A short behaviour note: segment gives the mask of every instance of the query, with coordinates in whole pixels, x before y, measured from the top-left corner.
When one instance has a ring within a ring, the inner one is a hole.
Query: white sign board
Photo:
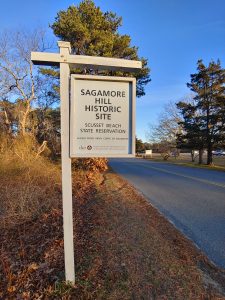
[[[152,156],[152,150],[145,150],[145,155],[148,155]]]
[[[135,155],[135,109],[136,87],[136,82],[135,78],[99,76],[85,75],[71,75],[71,99],[70,122],[70,157],[129,157]]]

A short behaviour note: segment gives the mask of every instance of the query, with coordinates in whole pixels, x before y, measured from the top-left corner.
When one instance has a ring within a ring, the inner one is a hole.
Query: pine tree
[[[191,75],[191,81],[187,85],[195,94],[193,108],[198,112],[198,116],[193,119],[198,126],[197,129],[198,134],[202,141],[204,141],[204,145],[207,149],[207,164],[212,164],[212,150],[219,145],[224,142],[225,124],[225,114],[224,116],[225,108],[225,90],[224,86],[225,80],[225,70],[221,66],[220,61],[214,62],[212,60],[207,68],[200,59],[197,64],[197,73]],[[187,127],[185,124],[186,129],[187,131]]]
[[[177,136],[177,147],[180,148],[187,148],[191,150],[192,156],[192,161],[194,161],[194,150],[198,150],[199,152],[199,164],[202,164],[203,158],[203,153],[206,143],[201,131],[201,119],[199,118],[199,114],[197,108],[193,103],[179,102],[178,104],[177,102],[177,107],[180,111],[183,117],[183,121],[180,121],[179,124],[181,126],[182,130]]]
[[[75,54],[95,56],[99,56],[121,58],[132,60],[141,60],[138,56],[138,48],[134,46],[131,46],[131,39],[129,35],[123,35],[119,34],[118,29],[121,26],[122,18],[111,12],[102,12],[99,7],[96,6],[92,0],[84,0],[77,6],[72,5],[67,10],[58,12],[54,22],[51,26],[56,36],[61,40],[70,42],[72,49]],[[133,74],[127,74],[120,72],[111,72],[110,75],[127,76],[135,76],[137,80],[137,95],[141,96],[145,94],[144,89],[145,85],[150,81],[149,73],[150,71],[147,65],[147,59],[141,58],[144,67],[137,73]],[[81,70],[73,70],[73,72],[77,73],[81,72]],[[90,70],[85,70],[86,73],[94,72]]]
[[[146,149],[145,145],[142,140],[136,137],[136,151],[137,153],[140,152],[144,151]]]

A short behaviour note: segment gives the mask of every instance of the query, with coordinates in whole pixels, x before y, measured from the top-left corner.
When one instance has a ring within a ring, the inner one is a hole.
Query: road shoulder
[[[110,171],[105,174],[104,181],[97,190],[96,203],[96,213],[98,222],[103,225],[96,228],[94,236],[96,235],[101,248],[100,253],[104,253],[104,256],[100,258],[104,265],[104,284],[105,280],[111,282],[110,294],[105,296],[111,299],[118,294],[124,297],[122,290],[118,290],[116,286],[122,285],[132,295],[146,299],[156,296],[161,297],[164,295],[172,299],[196,299],[199,297],[213,297],[210,299],[225,299],[221,296],[225,291],[225,271],[218,268],[213,265],[202,252],[198,250],[192,242],[186,238],[153,207],[149,203],[142,195],[138,192],[125,180],[113,172]],[[115,274],[120,274],[115,281]]]

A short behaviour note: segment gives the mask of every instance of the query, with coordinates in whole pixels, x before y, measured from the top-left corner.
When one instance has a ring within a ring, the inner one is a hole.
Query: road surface
[[[110,165],[114,171],[120,174],[132,184],[136,188],[143,193],[145,197],[181,231],[187,236],[218,266],[225,268],[225,172],[203,169],[186,167],[162,162],[156,162],[136,158],[132,159],[110,159]]]

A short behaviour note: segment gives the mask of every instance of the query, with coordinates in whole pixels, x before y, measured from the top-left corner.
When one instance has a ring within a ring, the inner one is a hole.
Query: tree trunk
[[[203,162],[203,149],[199,149],[199,164],[202,164]]]
[[[195,154],[194,150],[191,150],[191,161],[194,162],[195,160]]]
[[[207,165],[212,165],[213,161],[212,150],[212,145],[210,141],[207,148]]]
[[[31,102],[32,98],[28,99],[27,98],[25,102],[26,104],[26,109],[23,113],[22,120],[20,122],[20,131],[24,137],[27,131],[28,119],[28,118],[31,111]]]

